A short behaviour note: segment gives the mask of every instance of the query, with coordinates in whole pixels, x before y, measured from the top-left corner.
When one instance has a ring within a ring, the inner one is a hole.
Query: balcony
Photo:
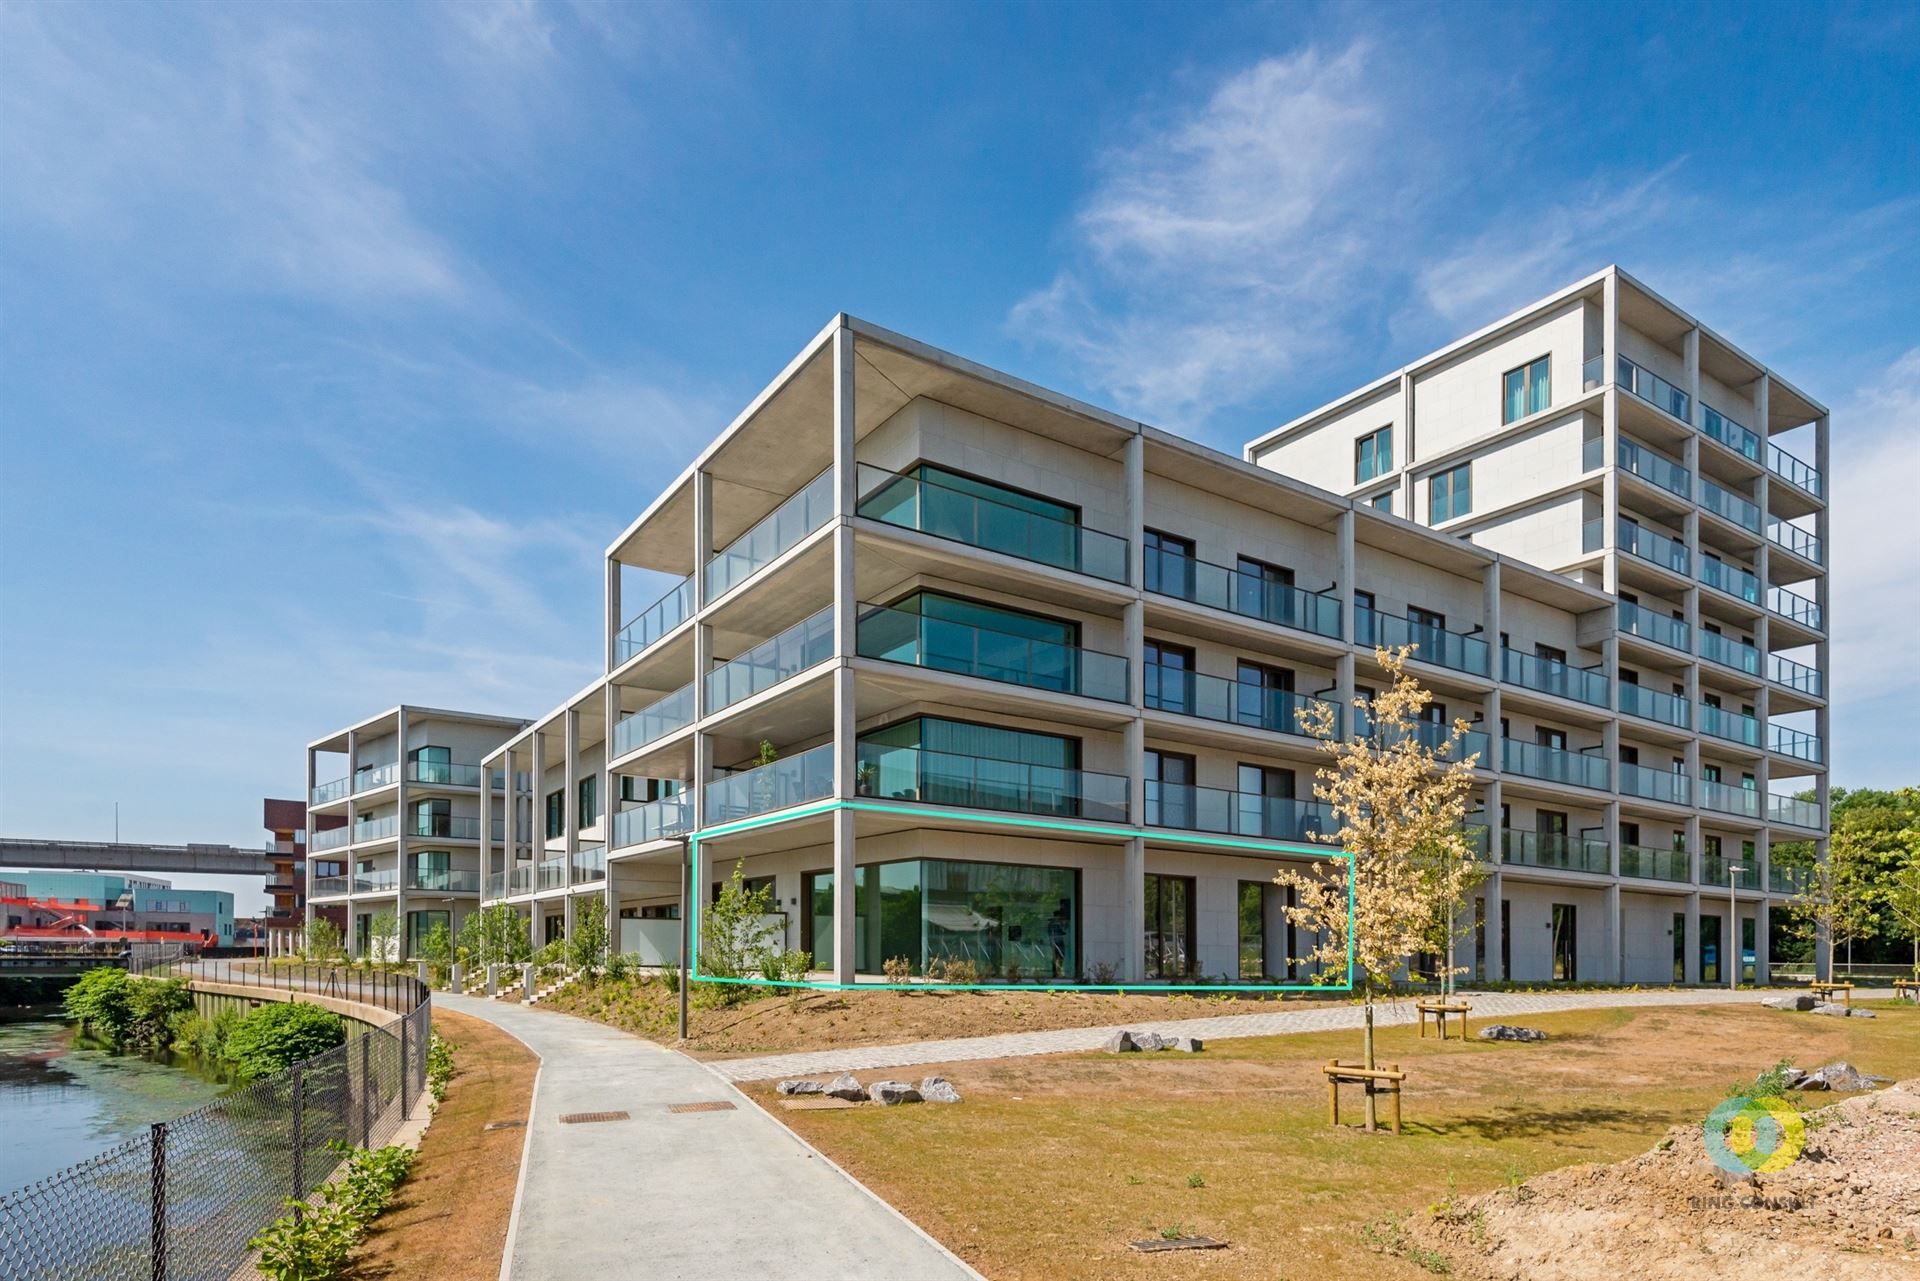
[[[616,849],[682,836],[692,830],[694,818],[693,794],[683,792],[620,811],[613,816],[613,844]]]
[[[1801,527],[1787,522],[1775,520],[1768,525],[1767,538],[1776,545],[1815,564],[1824,564],[1824,549],[1821,541],[1817,536]]]
[[[1760,600],[1760,585],[1756,576],[1744,569],[1710,556],[1703,556],[1700,566],[1699,579],[1704,584],[1749,604],[1757,605]]]
[[[862,741],[857,748],[857,790],[861,796],[908,802],[1120,823],[1128,821],[1129,779],[1125,776]]]
[[[345,798],[350,792],[351,780],[348,776],[313,787],[310,794],[310,803],[315,806],[324,805]]]
[[[1735,786],[1716,781],[1702,779],[1698,785],[1699,804],[1704,808],[1731,815],[1748,818],[1758,818],[1760,805],[1758,790],[1749,786]]]
[[[1631,763],[1621,763],[1620,768],[1620,791],[1627,796],[1685,806],[1691,803],[1691,780],[1687,775],[1669,770],[1660,770]]]
[[[1751,644],[1733,639],[1721,633],[1702,630],[1699,639],[1700,643],[1699,650],[1701,657],[1720,665],[1748,675],[1757,675],[1760,669],[1758,650]]]
[[[1501,654],[1501,679],[1509,684],[1602,708],[1608,707],[1610,682],[1607,676],[1595,670],[1573,667],[1563,662],[1545,659],[1503,647]]]
[[[312,840],[311,849],[315,852],[344,847],[353,841],[352,829],[344,826],[315,832]]]
[[[781,682],[828,659],[833,654],[833,611],[831,605],[706,674],[708,711],[717,712]]]
[[[573,883],[577,884],[604,880],[606,876],[606,847],[598,843],[579,847],[571,856],[570,863]]]
[[[711,559],[704,570],[705,600],[713,602],[826,523],[833,513],[835,493],[831,467]]]
[[[1757,504],[1710,481],[1703,481],[1700,502],[1701,506],[1724,519],[1758,534],[1762,527],[1762,513]]]
[[[1408,620],[1361,607],[1356,612],[1356,642],[1363,646],[1414,646],[1414,660],[1484,677],[1490,675],[1490,648],[1487,641],[1476,635],[1465,634]]]
[[[618,632],[615,639],[615,663],[622,663],[642,652],[693,615],[695,608],[695,588],[692,575],[680,580]]]
[[[873,520],[990,551],[1122,584],[1129,582],[1128,540],[1014,504],[1012,493],[1002,500],[935,479],[891,472],[864,464],[858,467],[860,494],[858,514]]]
[[[1475,758],[1475,768],[1492,771],[1491,737],[1483,731],[1469,730],[1461,737],[1459,759]],[[1410,737],[1432,752],[1439,753],[1448,748],[1452,738],[1452,727],[1429,721],[1419,721],[1410,726]],[[1384,729],[1377,730],[1368,708],[1356,708],[1355,731],[1360,736],[1375,739],[1378,746],[1389,747],[1400,739],[1388,735]],[[1449,754],[1445,759],[1456,759]]]
[[[1710,406],[1703,406],[1702,424],[1701,429],[1705,435],[1757,464],[1761,457],[1761,441],[1757,435],[1741,424],[1721,414]]]
[[[1149,663],[1144,668],[1144,704],[1149,708],[1302,737],[1313,737],[1300,723],[1301,714],[1322,707],[1330,709],[1334,736],[1339,737],[1341,719],[1337,705],[1295,693]]]
[[[1502,766],[1504,772],[1542,780],[1604,790],[1610,787],[1609,762],[1603,757],[1508,739],[1503,741]]]
[[[1617,440],[1616,460],[1619,468],[1682,498],[1691,498],[1692,477],[1688,469],[1651,450],[1624,438]],[[1585,443],[1596,453],[1604,447],[1604,441],[1598,438]],[[1598,464],[1596,458],[1587,470]]]
[[[1757,749],[1760,740],[1759,721],[1752,715],[1732,712],[1727,709],[1704,703],[1699,708],[1701,734]]]
[[[1620,876],[1688,884],[1691,880],[1690,858],[1684,850],[1634,845],[1622,845],[1620,853]]]
[[[620,718],[616,723],[613,738],[615,756],[627,754],[687,727],[693,723],[695,708],[695,685],[690,683],[635,712]]]
[[[1824,484],[1822,474],[1810,465],[1770,442],[1767,446],[1767,467],[1771,473],[1815,498],[1824,498]]]
[[[480,839],[480,819],[469,816],[437,815],[415,813],[408,816],[402,828],[403,833],[410,838],[422,838],[445,839],[467,841]]]
[[[1757,861],[1751,858],[1731,860],[1724,855],[1708,853],[1702,856],[1700,883],[1703,887],[1710,886],[1727,887],[1729,880],[1729,867],[1737,864],[1742,870],[1734,874],[1734,884],[1738,889],[1759,890],[1761,882]]]
[[[567,885],[567,858],[563,855],[544,857],[537,864],[537,888],[542,891],[563,888]]]
[[[1329,806],[1321,802],[1264,796],[1216,788],[1164,783],[1152,779],[1146,782],[1146,825],[1151,826],[1247,837],[1308,842],[1331,836],[1340,828]]]
[[[1688,729],[1691,723],[1689,704],[1683,697],[1668,694],[1637,684],[1622,682],[1618,688],[1618,708],[1622,713],[1681,729]]]
[[[480,787],[485,772],[480,765],[419,760],[411,760],[406,763],[406,777],[410,781],[432,786]]]
[[[489,900],[497,900],[505,897],[507,892],[507,877],[505,872],[492,872],[487,875],[485,897]]]
[[[480,873],[473,869],[415,867],[408,873],[407,888],[411,890],[457,894],[478,894],[480,885]]]
[[[1771,682],[1812,697],[1823,697],[1823,674],[1818,669],[1801,664],[1776,654],[1768,654],[1768,677]]]
[[[352,842],[357,843],[388,839],[397,836],[400,830],[399,815],[388,815],[380,818],[364,820],[353,826]]]
[[[1807,868],[1774,864],[1770,862],[1768,873],[1768,884],[1770,891],[1789,894],[1801,894],[1811,881],[1813,876],[1812,869]]]
[[[1772,613],[1815,631],[1824,631],[1822,610],[1816,601],[1779,587],[1772,587],[1768,589],[1767,606]]]
[[[362,769],[355,772],[353,776],[353,792],[358,794],[396,783],[400,777],[400,763],[391,762],[384,765]]]
[[[399,887],[399,873],[397,868],[385,868],[356,873],[353,879],[354,893],[376,893],[396,891]]]
[[[1821,740],[1818,736],[1770,722],[1768,726],[1768,746],[1772,752],[1812,763],[1821,763],[1823,759]]]
[[[311,897],[318,898],[349,894],[350,881],[348,877],[342,876],[315,877],[312,882]]]
[[[1144,562],[1144,586],[1148,591],[1336,640],[1341,638],[1341,609],[1338,597],[1308,592],[1261,576],[1150,548]]]
[[[729,822],[826,798],[833,793],[834,744],[827,743],[792,757],[723,777],[706,785],[706,812],[709,826]]]
[[[1691,558],[1688,548],[1681,542],[1622,517],[1617,525],[1617,550],[1683,576],[1690,576]]]
[[[1608,842],[1558,833],[1539,833],[1509,829],[1502,832],[1502,861],[1507,864],[1605,874],[1611,872]]]
[[[1616,381],[1621,387],[1676,418],[1691,425],[1691,400],[1688,394],[1623,356],[1617,356]]]
[[[1032,688],[1120,703],[1130,701],[1128,662],[1126,657],[882,606],[862,605],[858,626],[857,651],[862,656]]]
[[[1684,653],[1691,653],[1690,628],[1684,620],[1663,616],[1633,602],[1621,601],[1617,607],[1618,628],[1622,633],[1651,641]]]
[[[1770,792],[1767,796],[1767,814],[1770,822],[1817,830],[1825,829],[1825,816],[1818,802]]]
[[[530,862],[522,861],[516,863],[510,871],[508,885],[509,893],[517,895],[532,892],[534,881],[534,865]]]

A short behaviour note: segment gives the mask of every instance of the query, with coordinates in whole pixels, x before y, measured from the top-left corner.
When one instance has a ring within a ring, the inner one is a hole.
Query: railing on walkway
[[[92,1281],[151,1281],[230,1277],[249,1264],[251,1237],[282,1213],[286,1198],[306,1200],[328,1181],[341,1161],[330,1143],[382,1146],[399,1130],[424,1090],[431,1008],[425,988],[408,975],[364,977],[399,980],[372,989],[412,1004],[396,1019],[272,1077],[253,1082],[184,1117],[151,1125],[148,1133],[0,1198],[0,1278],[88,1278]],[[141,972],[285,988],[298,976],[314,980],[316,993],[350,973],[307,966],[254,968],[150,959]]]

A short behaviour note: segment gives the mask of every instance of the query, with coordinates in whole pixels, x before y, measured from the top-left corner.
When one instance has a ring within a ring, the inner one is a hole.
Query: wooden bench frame
[[[1920,978],[1902,980],[1896,979],[1892,985],[1895,999],[1910,999],[1920,1004]]]
[[[1441,1041],[1447,1039],[1447,1021],[1449,1016],[1457,1016],[1459,1024],[1459,1034],[1462,1041],[1467,1040],[1467,1015],[1471,1008],[1470,1002],[1455,1000],[1451,1001],[1438,998],[1418,998],[1415,1002],[1418,1017],[1419,1037],[1425,1040],[1429,1015],[1433,1016]]]
[[[1357,1063],[1350,1064],[1330,1059],[1323,1068],[1328,1084],[1330,1126],[1340,1126],[1338,1089],[1341,1084],[1361,1084],[1367,1096],[1386,1094],[1391,1097],[1391,1132],[1397,1136],[1401,1133],[1401,1095],[1406,1073],[1393,1064],[1371,1069]]]
[[[1851,996],[1854,986],[1852,982],[1810,982],[1810,990],[1816,999],[1830,1000],[1832,996],[1837,993],[1841,996],[1844,1005],[1850,1009],[1851,1005]]]

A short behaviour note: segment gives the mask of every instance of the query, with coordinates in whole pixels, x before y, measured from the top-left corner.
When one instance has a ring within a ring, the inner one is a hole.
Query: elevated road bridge
[[[195,843],[168,845],[124,842],[100,842],[45,840],[0,837],[0,880],[5,880],[4,868],[11,867],[66,871],[173,873],[201,873],[267,876],[273,869],[264,849]]]

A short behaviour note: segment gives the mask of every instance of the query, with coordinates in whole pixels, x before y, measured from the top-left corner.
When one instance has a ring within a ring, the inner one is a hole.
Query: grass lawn
[[[1845,1058],[1864,1072],[1906,1078],[1920,1065],[1920,1010],[1883,1001],[1876,1020],[1842,1020],[1745,1007],[1588,1011],[1524,1019],[1553,1037],[1545,1045],[1419,1040],[1412,1029],[1383,1029],[1380,1056],[1410,1070],[1403,1137],[1328,1128],[1320,1063],[1358,1056],[1358,1033],[1342,1032],[1214,1042],[1203,1054],[1078,1055],[975,1062],[890,1073],[906,1079],[937,1071],[953,1080],[966,1100],[960,1105],[814,1111],[782,1110],[767,1085],[752,1087],[773,1112],[990,1278],[1193,1277],[1333,1280],[1427,1276],[1414,1264],[1370,1251],[1364,1233],[1377,1221],[1572,1163],[1615,1160],[1647,1150],[1671,1124],[1698,1124],[1728,1090],[1784,1057],[1806,1067]],[[1176,1227],[1229,1240],[1229,1250],[1141,1256],[1126,1245]]]

